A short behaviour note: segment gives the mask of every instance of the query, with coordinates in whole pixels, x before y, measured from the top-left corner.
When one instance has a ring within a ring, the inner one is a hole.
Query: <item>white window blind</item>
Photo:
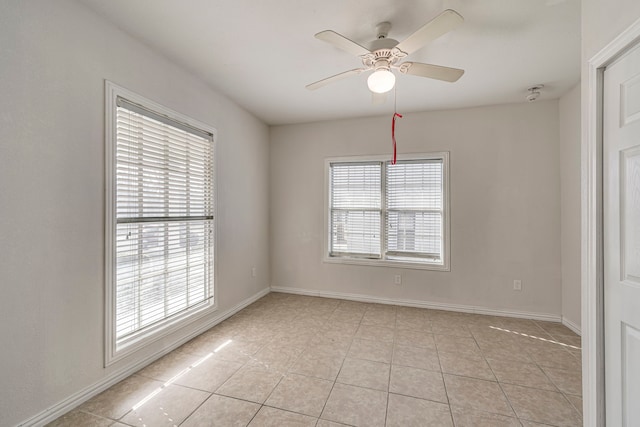
[[[118,341],[160,322],[206,303],[212,298],[214,241],[213,212],[213,142],[212,135],[148,110],[118,96],[116,111],[116,147],[115,158],[116,192],[115,197],[116,230],[115,336]]]
[[[380,240],[381,230],[381,162],[371,163],[350,163],[330,164],[330,227],[331,231],[330,252],[331,256],[338,256],[342,254],[370,258],[381,258],[381,244]]]
[[[409,258],[421,257],[439,260],[442,256],[443,178],[443,167],[442,160],[415,160],[411,161],[400,161],[393,165],[386,163],[386,231],[387,253],[388,257]]]

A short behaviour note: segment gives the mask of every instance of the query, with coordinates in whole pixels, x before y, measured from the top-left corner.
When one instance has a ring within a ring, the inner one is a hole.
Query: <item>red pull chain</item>
[[[393,151],[393,159],[391,164],[394,165],[396,164],[396,146],[395,129],[396,117],[402,118],[403,116],[400,114],[396,112],[395,111],[392,120],[392,131]]]

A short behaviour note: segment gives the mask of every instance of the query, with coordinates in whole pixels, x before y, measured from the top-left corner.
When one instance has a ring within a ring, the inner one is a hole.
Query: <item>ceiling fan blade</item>
[[[450,82],[455,82],[464,74],[464,70],[460,69],[429,64],[410,62],[405,62],[400,65],[399,69],[401,73],[430,78]]]
[[[315,34],[316,39],[322,40],[331,44],[340,49],[357,56],[361,56],[370,53],[370,51],[362,46],[351,40],[331,30],[326,30]]]
[[[464,18],[454,10],[448,9],[424,25],[406,39],[398,44],[396,48],[408,55],[419,49],[429,42],[454,29],[463,23]]]
[[[314,90],[336,81],[338,81],[351,76],[359,74],[367,69],[362,68],[358,68],[360,69],[355,69],[344,72],[338,74],[318,81],[310,84],[305,87],[309,90]]]
[[[372,94],[372,105],[380,105],[385,103],[387,99],[387,93],[381,93],[371,92]]]

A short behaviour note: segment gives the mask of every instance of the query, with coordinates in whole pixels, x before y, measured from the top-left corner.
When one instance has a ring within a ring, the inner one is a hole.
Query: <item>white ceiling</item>
[[[314,38],[314,34],[325,29],[331,29],[365,46],[376,37],[376,23],[388,20],[393,25],[388,37],[401,41],[445,9],[454,9],[465,18],[464,24],[409,56],[408,60],[466,69],[465,75],[455,84],[408,75],[397,75],[397,108],[400,113],[508,103],[526,102],[527,87],[540,82],[545,85],[541,99],[557,98],[580,81],[580,0],[248,0],[80,0],[126,31],[192,72],[267,123],[272,125],[385,114],[393,111],[393,95],[383,105],[372,105],[364,73],[313,91],[306,90],[304,85],[362,65],[358,58]]]

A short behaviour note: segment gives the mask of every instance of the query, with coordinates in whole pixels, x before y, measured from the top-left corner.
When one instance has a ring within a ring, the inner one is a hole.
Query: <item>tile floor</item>
[[[474,426],[582,426],[581,405],[580,337],[557,323],[354,302],[275,293],[271,293],[234,316],[85,403],[48,426],[315,426],[319,427],[352,426]]]

